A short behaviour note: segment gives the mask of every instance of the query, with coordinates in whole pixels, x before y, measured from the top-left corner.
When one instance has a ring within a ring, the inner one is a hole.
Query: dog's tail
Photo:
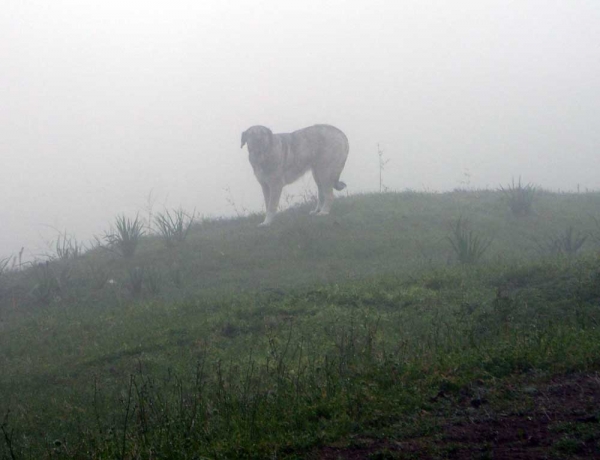
[[[344,182],[337,180],[334,185],[335,190],[340,191],[346,188],[346,184]]]

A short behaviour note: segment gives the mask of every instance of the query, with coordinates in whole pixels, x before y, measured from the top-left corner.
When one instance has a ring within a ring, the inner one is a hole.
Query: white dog
[[[270,129],[263,126],[253,126],[242,133],[241,146],[248,145],[249,158],[255,174],[262,188],[266,207],[266,218],[259,226],[270,226],[277,211],[282,190],[285,185],[293,183],[310,170],[318,187],[318,202],[315,210],[310,214],[327,215],[330,211],[333,199],[333,189],[342,190],[347,185],[339,180],[349,152],[349,145],[347,137],[341,130],[329,125],[317,125],[289,133],[273,134]]]

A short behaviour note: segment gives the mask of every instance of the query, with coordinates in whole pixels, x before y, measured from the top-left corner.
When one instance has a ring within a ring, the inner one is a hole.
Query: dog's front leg
[[[265,210],[267,211],[269,206],[270,196],[270,190],[269,185],[265,182],[260,182],[263,194],[265,206]]]
[[[283,186],[283,184],[279,183],[272,183],[268,185],[269,199],[267,205],[265,220],[258,226],[267,226],[271,224],[277,211]]]

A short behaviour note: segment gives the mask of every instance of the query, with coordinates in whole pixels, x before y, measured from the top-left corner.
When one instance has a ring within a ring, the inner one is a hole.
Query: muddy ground
[[[391,426],[384,436],[354,436],[340,444],[321,447],[309,457],[323,460],[356,459],[384,460],[389,459],[550,459],[573,458],[600,458],[600,373],[579,373],[542,379],[528,376],[488,387],[481,381],[452,394],[441,392],[431,397],[431,406],[416,419],[414,424],[435,427],[426,435],[407,436],[399,429],[396,434]]]

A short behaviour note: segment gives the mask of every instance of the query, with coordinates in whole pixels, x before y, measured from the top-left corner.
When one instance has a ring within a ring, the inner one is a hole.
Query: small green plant
[[[129,219],[123,215],[117,217],[115,224],[116,230],[106,234],[104,238],[110,249],[114,249],[125,258],[131,258],[134,254],[141,238],[145,233],[143,228],[143,224],[139,218],[138,214],[134,220]]]
[[[183,209],[179,208],[172,213],[167,210],[163,213],[159,213],[154,219],[160,234],[164,240],[166,245],[170,247],[184,242],[194,221],[195,211],[190,215],[186,213]]]
[[[588,236],[574,230],[572,226],[570,226],[563,232],[552,236],[541,242],[536,242],[539,252],[543,254],[549,253],[555,255],[560,255],[573,256],[579,251],[587,239]]]
[[[451,234],[447,237],[458,259],[461,264],[471,264],[478,261],[488,249],[492,242],[492,238],[484,238],[469,229],[468,223],[461,215],[451,226]]]
[[[536,188],[530,183],[523,186],[521,182],[521,177],[520,176],[518,182],[516,185],[513,177],[512,183],[507,186],[507,188],[500,186],[500,189],[503,193],[513,214],[514,215],[520,217],[528,215],[533,212],[533,203],[536,191]]]

